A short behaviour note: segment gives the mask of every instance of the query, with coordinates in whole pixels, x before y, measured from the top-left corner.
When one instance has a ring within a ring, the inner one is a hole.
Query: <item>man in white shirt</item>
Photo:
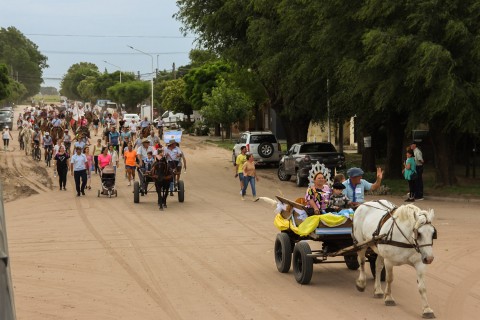
[[[410,147],[413,151],[416,165],[417,178],[415,181],[415,200],[424,200],[423,195],[423,168],[424,162],[423,155],[422,151],[418,148],[415,141],[412,141]]]
[[[139,164],[139,168],[137,168],[138,176],[139,174],[139,179],[141,186],[140,186],[142,190],[147,191],[146,189],[144,175],[144,160],[148,158],[148,152],[152,152],[153,154],[153,149],[150,145],[149,140],[145,138],[145,139],[142,140],[142,146],[138,147],[136,151],[137,153],[137,157]]]
[[[74,176],[75,184],[76,185],[77,197],[80,197],[80,194],[85,195],[84,191],[87,183],[87,172],[88,164],[87,159],[84,153],[82,153],[82,147],[76,147],[76,154],[73,155],[70,162],[71,175]],[[79,184],[81,180],[81,185]]]

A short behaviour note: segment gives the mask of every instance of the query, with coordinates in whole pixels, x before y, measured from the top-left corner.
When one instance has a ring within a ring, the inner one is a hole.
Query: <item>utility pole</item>
[[[173,79],[176,79],[176,70],[175,61],[172,66],[172,69]]]

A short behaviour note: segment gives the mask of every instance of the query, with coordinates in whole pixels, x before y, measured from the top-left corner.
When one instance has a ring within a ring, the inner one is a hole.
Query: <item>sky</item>
[[[39,51],[48,58],[49,67],[43,70],[44,86],[53,86],[59,89],[61,79],[71,65],[81,62],[90,62],[96,64],[102,73],[106,68],[108,72],[116,71],[140,73],[145,80],[151,79],[152,63],[154,70],[158,66],[159,70],[171,70],[173,62],[178,67],[189,63],[188,53],[195,46],[193,34],[185,37],[179,29],[183,26],[171,16],[177,11],[175,0],[28,0],[2,0],[0,7],[0,27],[6,28],[12,25],[38,46]],[[131,46],[150,55],[146,55],[127,47]]]

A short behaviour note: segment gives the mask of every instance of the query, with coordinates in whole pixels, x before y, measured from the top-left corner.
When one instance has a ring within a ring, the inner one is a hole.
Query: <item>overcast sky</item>
[[[44,69],[44,86],[54,86],[58,88],[61,79],[71,65],[80,62],[90,62],[96,64],[101,72],[106,68],[110,72],[120,69],[104,62],[106,61],[119,67],[123,71],[145,74],[144,80],[148,78],[152,68],[152,58],[126,47],[129,45],[152,55],[154,67],[161,69],[171,70],[173,61],[178,66],[189,64],[188,53],[194,46],[194,36],[185,38],[180,31],[181,24],[171,16],[177,11],[175,0],[49,0],[2,0],[0,7],[0,27],[13,26],[20,30],[25,36],[38,45],[39,49],[48,59],[49,68]]]

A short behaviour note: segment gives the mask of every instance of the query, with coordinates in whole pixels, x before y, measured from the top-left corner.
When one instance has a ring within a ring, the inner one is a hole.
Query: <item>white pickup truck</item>
[[[186,116],[182,113],[174,113],[171,111],[165,111],[162,115],[162,119],[165,127],[175,127],[173,128],[179,127],[179,123],[180,121],[184,121],[185,117]]]

